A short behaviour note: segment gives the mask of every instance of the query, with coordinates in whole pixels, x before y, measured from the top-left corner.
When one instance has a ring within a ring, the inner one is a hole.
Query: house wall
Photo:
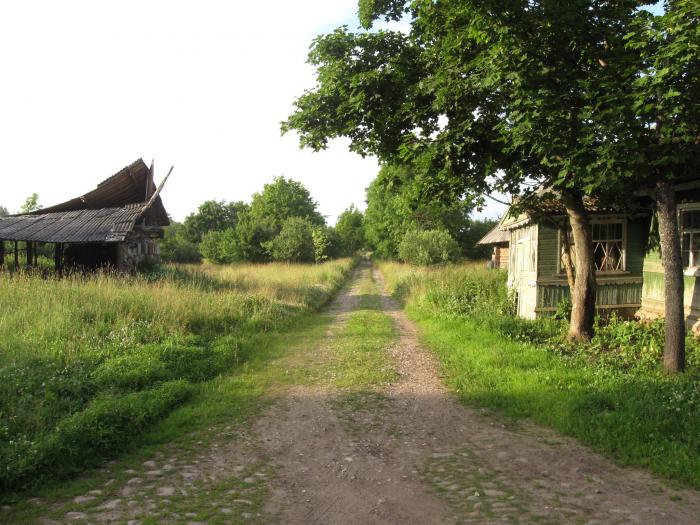
[[[528,318],[550,315],[556,311],[559,304],[563,301],[569,300],[570,296],[566,274],[559,266],[559,233],[557,227],[550,223],[542,223],[513,230],[511,234],[512,247],[520,235],[528,235],[537,239],[534,246],[537,251],[536,260],[536,273],[527,275],[519,269],[513,269],[509,274],[509,286],[519,294],[518,315]],[[602,310],[615,310],[624,316],[633,316],[642,303],[642,271],[644,263],[644,252],[647,241],[648,218],[634,218],[626,220],[626,271],[621,273],[599,274],[597,280],[596,306]],[[516,258],[512,253],[510,262],[514,265]],[[532,233],[533,228],[537,231]]]
[[[643,271],[644,279],[641,302],[641,307],[638,313],[639,317],[646,318],[664,317],[664,277],[660,254],[658,250],[652,250],[645,258]],[[684,276],[684,302],[687,328],[690,329],[694,327],[700,318],[700,276],[691,274]]]
[[[511,230],[510,236],[508,287],[516,294],[518,315],[527,318],[535,318],[536,314],[537,292],[538,244],[538,227],[534,224],[528,224]]]
[[[491,261],[491,266],[495,269],[507,269],[509,265],[509,250],[508,243],[503,243],[494,245]]]

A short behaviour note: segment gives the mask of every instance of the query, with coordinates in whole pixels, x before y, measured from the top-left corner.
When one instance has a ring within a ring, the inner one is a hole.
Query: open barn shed
[[[60,271],[65,267],[89,270],[101,268],[110,268],[122,271],[131,271],[144,262],[159,262],[159,249],[158,240],[163,237],[164,229],[170,222],[160,196],[166,177],[158,188],[153,181],[153,166],[149,167],[140,159],[104,181],[93,190],[84,195],[59,204],[26,214],[0,217],[0,263],[4,263],[8,252],[14,252],[14,267],[19,268],[21,259],[26,261],[27,266],[36,266],[38,247],[53,244],[53,257],[56,270]]]

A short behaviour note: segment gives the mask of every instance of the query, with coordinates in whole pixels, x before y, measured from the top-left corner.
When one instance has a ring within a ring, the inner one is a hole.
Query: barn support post
[[[54,251],[54,258],[55,270],[58,275],[62,275],[63,269],[63,257],[64,245],[61,243],[56,243]]]
[[[25,243],[25,247],[26,263],[27,267],[31,267],[33,263],[33,245],[30,241],[26,241]]]
[[[33,247],[32,251],[33,257],[33,266],[37,267],[38,265],[38,244],[37,242],[33,242]]]
[[[0,269],[4,268],[5,264],[5,242],[4,240],[0,240]]]
[[[18,241],[14,241],[14,271],[18,270],[19,266],[19,254]]]

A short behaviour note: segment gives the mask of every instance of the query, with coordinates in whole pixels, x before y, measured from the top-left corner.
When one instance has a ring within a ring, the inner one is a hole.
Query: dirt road
[[[397,339],[387,350],[400,377],[396,382],[352,395],[324,384],[295,385],[285,389],[278,399],[245,429],[226,427],[211,430],[217,435],[203,450],[185,451],[170,446],[124,476],[102,482],[59,508],[54,506],[41,522],[112,523],[284,523],[305,524],[558,523],[615,524],[619,523],[700,524],[700,493],[677,489],[643,471],[618,466],[572,440],[533,425],[504,425],[498,418],[458,404],[441,384],[437,362],[419,343],[415,328],[391,297],[383,291],[381,275],[367,268],[356,273],[354,285],[338,297],[330,311],[335,319],[325,339],[330,342],[337,338],[344,323],[358,309],[361,285],[373,276],[379,309],[395,321]],[[323,366],[332,352],[330,343],[308,351],[303,366]]]

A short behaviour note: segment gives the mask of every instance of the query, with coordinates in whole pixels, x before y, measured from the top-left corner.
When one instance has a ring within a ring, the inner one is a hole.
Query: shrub
[[[283,222],[282,228],[278,236],[273,239],[269,245],[269,250],[272,257],[275,261],[298,262],[313,262],[315,255],[315,249],[312,230],[312,224],[306,219],[299,217],[290,217]]]
[[[427,265],[444,264],[456,260],[459,252],[459,248],[456,242],[447,231],[439,230],[427,230],[423,231],[413,230],[406,233],[402,241],[399,246],[399,258],[405,262],[416,265]]]
[[[164,262],[169,262],[185,264],[201,262],[201,255],[197,249],[197,245],[186,239],[182,232],[182,225],[174,223],[166,228],[164,237],[160,244],[160,249],[161,257]]]
[[[202,254],[208,261],[219,264],[225,264],[241,260],[243,256],[235,230],[231,228],[223,231],[210,231],[203,235],[200,245],[200,250]]]

